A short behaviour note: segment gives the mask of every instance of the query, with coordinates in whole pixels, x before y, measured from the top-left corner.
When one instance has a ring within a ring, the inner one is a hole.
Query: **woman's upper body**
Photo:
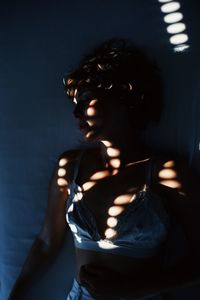
[[[77,258],[77,279],[80,280],[79,276],[81,267],[88,264],[94,264],[124,274],[136,271],[142,275],[144,270],[155,271],[160,267],[164,246],[175,225],[180,223],[195,252],[198,239],[194,230],[198,225],[197,210],[198,206],[196,184],[188,172],[189,168],[182,160],[169,156],[156,155],[143,139],[144,130],[151,121],[158,121],[161,109],[161,88],[160,79],[157,68],[153,64],[149,63],[142,52],[130,46],[126,47],[126,42],[112,40],[93,50],[92,54],[87,56],[81,61],[79,69],[70,74],[65,80],[66,91],[75,104],[74,115],[86,141],[99,142],[99,147],[85,150],[72,150],[65,153],[60,157],[50,190],[49,203],[45,225],[40,235],[49,245],[58,245],[62,239],[65,231],[66,213],[68,222],[74,235]],[[184,252],[176,257],[185,255]]]

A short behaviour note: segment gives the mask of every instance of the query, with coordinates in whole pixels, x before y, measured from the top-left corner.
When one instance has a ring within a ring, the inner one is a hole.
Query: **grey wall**
[[[79,60],[81,55],[100,42],[113,36],[123,36],[131,38],[141,47],[145,46],[149,55],[156,58],[162,69],[165,82],[165,108],[160,127],[149,131],[149,140],[163,148],[172,148],[181,153],[186,153],[195,166],[200,170],[199,149],[200,136],[199,67],[199,43],[198,39],[199,29],[199,5],[197,1],[180,0],[189,38],[190,49],[184,53],[174,53],[168,41],[169,37],[166,31],[166,26],[163,21],[163,15],[160,11],[160,5],[157,0],[91,1],[76,1],[11,1],[3,3],[0,12],[0,138],[0,241],[0,300],[6,300],[9,293],[20,271],[29,250],[44,221],[45,211],[47,203],[47,191],[49,182],[57,157],[65,150],[76,147],[80,144],[81,138],[71,113],[72,109],[63,91],[62,78],[68,67],[74,66]],[[72,241],[69,235],[60,255],[55,262],[48,274],[31,291],[28,299],[64,300],[70,287],[74,270],[74,258]],[[195,290],[179,291],[168,299],[195,299],[198,288]]]

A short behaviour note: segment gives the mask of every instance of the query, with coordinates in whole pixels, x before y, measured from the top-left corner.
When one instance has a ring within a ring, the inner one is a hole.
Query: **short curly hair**
[[[78,68],[67,73],[67,74],[63,79],[65,86],[65,90],[70,98],[74,99],[77,95],[77,92],[90,91],[94,95],[102,95],[106,99],[114,99],[114,101],[122,101],[126,104],[135,107],[139,114],[138,115],[144,119],[144,127],[151,120],[158,122],[160,118],[160,114],[162,109],[162,82],[159,68],[156,64],[149,61],[143,51],[134,45],[130,39],[115,37],[105,41],[96,47],[88,54],[84,55],[80,61]]]

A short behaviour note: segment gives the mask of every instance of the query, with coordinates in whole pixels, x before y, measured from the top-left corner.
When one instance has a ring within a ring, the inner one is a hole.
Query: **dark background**
[[[68,68],[75,67],[82,55],[94,46],[108,38],[115,36],[128,37],[138,45],[145,48],[149,56],[157,61],[161,68],[165,84],[165,108],[159,128],[150,128],[148,134],[148,140],[163,149],[173,149],[181,154],[186,154],[193,166],[200,171],[199,149],[200,145],[200,97],[199,38],[199,1],[191,0],[180,1],[189,40],[190,49],[183,53],[175,53],[169,41],[169,35],[166,31],[166,25],[163,21],[164,14],[160,11],[161,4],[156,0],[125,0],[121,1],[79,0],[67,1],[1,1],[0,17],[0,171],[0,300],[6,300],[11,289],[20,271],[28,252],[44,221],[49,181],[58,156],[66,150],[79,146],[81,142],[81,136],[72,117],[72,108],[64,91],[62,79]],[[27,299],[65,300],[73,278],[74,268],[74,256],[71,235],[69,234],[61,252],[50,270],[30,292]],[[198,286],[172,292],[167,299],[200,299],[200,292]]]

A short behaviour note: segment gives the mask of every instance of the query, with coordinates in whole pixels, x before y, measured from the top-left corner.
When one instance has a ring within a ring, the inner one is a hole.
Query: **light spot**
[[[107,225],[110,227],[115,227],[116,226],[118,222],[116,218],[112,217],[109,217],[107,220]]]
[[[91,181],[84,183],[82,186],[83,191],[86,191],[92,188],[96,183],[92,181]]]
[[[108,213],[110,216],[114,217],[119,215],[120,214],[124,211],[124,207],[120,206],[113,206],[109,208]]]
[[[183,34],[179,34],[173,35],[170,39],[170,43],[176,45],[184,43],[188,41],[188,35],[186,34],[181,33]]]
[[[128,83],[129,85],[129,89],[132,90],[133,88],[131,84],[129,83]]]
[[[82,192],[78,192],[74,195],[73,202],[77,202],[81,200],[83,196],[83,193]]]
[[[164,169],[159,172],[159,177],[165,179],[171,179],[176,177],[177,175],[177,174],[174,170],[170,169]]]
[[[58,178],[57,181],[58,186],[67,186],[68,184],[67,180],[66,180],[63,178]]]
[[[104,140],[100,141],[107,147],[111,147],[112,145],[113,144],[109,141]]]
[[[178,192],[181,196],[186,197],[188,195],[184,192],[180,191]]]
[[[104,70],[103,66],[100,64],[98,64],[99,69]]]
[[[73,233],[77,233],[77,229],[75,225],[70,223],[69,222],[69,226],[71,230]]]
[[[173,13],[167,14],[164,18],[164,20],[165,22],[171,24],[169,23],[174,23],[178,22],[183,19],[183,14],[179,12],[175,12],[177,13]]]
[[[106,229],[105,233],[105,237],[108,239],[110,239],[114,237],[114,235],[115,237],[117,232],[113,229],[111,228],[107,228],[109,229]]]
[[[107,147],[107,152],[108,156],[112,157],[116,157],[120,155],[120,150],[117,150],[119,149],[109,147],[108,149]]]
[[[97,242],[100,248],[105,249],[112,249],[120,247],[118,246],[113,244],[112,242],[105,239],[103,240],[101,240]]]
[[[112,176],[113,176],[119,173],[120,172],[116,169],[115,168],[112,172]]]
[[[72,203],[69,208],[68,211],[68,213],[72,212],[74,208],[74,204]]]
[[[95,121],[91,120],[88,120],[87,122],[89,126],[91,126],[95,125]]]
[[[68,194],[69,196],[71,192],[69,188],[67,190]]]
[[[111,89],[113,85],[112,83],[110,86],[104,88],[107,89]]]
[[[174,23],[176,24],[172,24],[167,27],[167,32],[171,34],[174,34],[179,33],[185,30],[186,29],[186,25],[183,23]]]
[[[81,237],[80,237],[75,233],[74,235],[77,241],[77,242],[82,243],[82,241]]]
[[[168,161],[162,165],[164,166],[162,167],[171,168],[175,166],[175,163],[172,159],[171,161]]]
[[[90,138],[94,133],[94,131],[90,131],[86,134],[86,138]]]
[[[105,170],[107,171],[101,171],[97,172],[90,177],[91,180],[98,180],[106,177],[110,175],[109,172],[110,171]]]
[[[74,97],[75,97],[77,93],[77,89],[75,89],[74,93]]]
[[[180,7],[180,3],[178,2],[170,2],[172,3],[168,3],[161,6],[161,11],[164,13],[171,13],[177,11]]]
[[[178,45],[174,47],[174,52],[183,52],[191,46],[184,44],[180,45]]]
[[[68,85],[72,83],[74,80],[70,78],[67,80],[67,83]]]
[[[121,195],[117,197],[114,201],[114,204],[118,205],[122,205],[127,204],[133,201],[133,199],[135,195],[129,194],[123,194],[125,195]]]
[[[62,176],[61,177],[66,175],[66,170],[63,168],[59,168],[58,171],[58,176]]]
[[[90,106],[87,110],[87,115],[89,116],[93,116],[97,113],[96,112],[95,108],[91,107]]]
[[[76,104],[77,104],[77,100],[74,96],[73,102]]]
[[[92,99],[90,103],[89,104],[90,106],[94,106],[97,102],[99,100],[95,99]]]
[[[61,167],[65,166],[68,162],[69,161],[65,158],[62,158],[61,160],[60,158],[59,165]]]
[[[111,159],[109,162],[110,165],[115,168],[119,168],[121,163],[120,159],[116,159],[118,158],[114,159]]]
[[[181,188],[181,185],[179,181],[173,180],[162,180],[164,181],[160,181],[160,185],[161,184],[168,187],[173,188]]]
[[[147,185],[145,183],[142,190],[142,191],[146,191],[147,189]]]
[[[77,184],[77,188],[80,193],[82,190],[82,188],[78,185]]]
[[[159,2],[164,3],[172,1],[173,0],[158,0]]]

